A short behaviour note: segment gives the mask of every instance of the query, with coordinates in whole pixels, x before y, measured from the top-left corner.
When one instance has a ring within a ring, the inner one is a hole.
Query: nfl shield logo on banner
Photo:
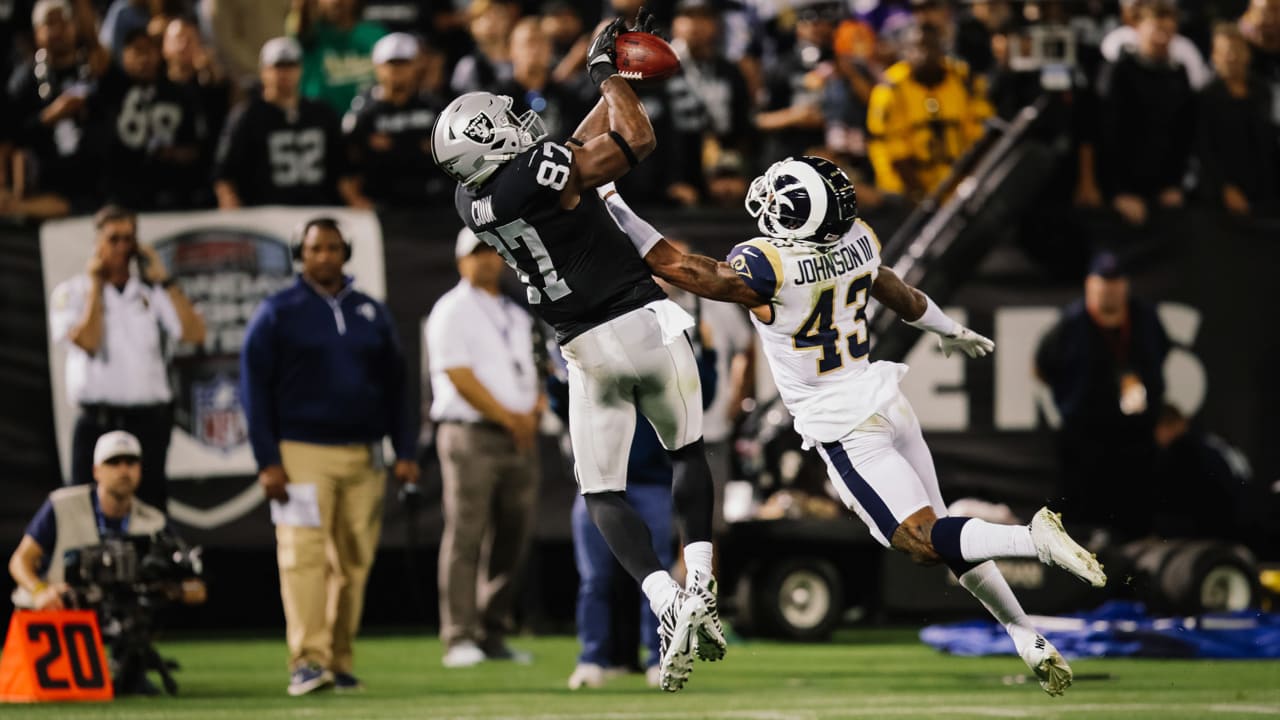
[[[192,426],[194,437],[204,445],[228,452],[247,439],[247,428],[240,402],[237,385],[224,375],[218,375],[210,380],[193,382],[192,389],[194,416]]]

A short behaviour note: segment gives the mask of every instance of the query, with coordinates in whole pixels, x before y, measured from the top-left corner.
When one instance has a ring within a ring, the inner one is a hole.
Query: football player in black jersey
[[[224,129],[215,164],[215,191],[220,209],[269,204],[296,205],[347,205],[360,208],[372,208],[372,203],[361,193],[356,178],[351,175],[337,115],[326,104],[299,96],[301,48],[293,38],[277,37],[264,44],[260,54],[262,91],[235,110]]]
[[[702,442],[700,388],[694,353],[684,333],[693,320],[663,294],[629,240],[613,222],[593,189],[620,177],[655,149],[653,129],[631,86],[617,74],[614,53],[617,33],[628,30],[620,19],[598,32],[588,51],[588,72],[603,96],[565,145],[546,141],[541,119],[531,110],[517,117],[511,110],[512,98],[484,92],[462,94],[443,111],[432,133],[435,162],[459,182],[455,197],[456,210],[470,229],[499,252],[525,283],[530,304],[555,330],[568,366],[570,431],[577,479],[591,516],[617,558],[641,586],[660,622],[662,688],[675,692],[685,685],[696,655],[706,661],[722,658],[726,648],[716,609],[711,547],[713,488]],[[689,574],[686,587],[679,586],[656,559],[646,525],[625,500],[627,452],[634,432],[637,408],[651,424],[673,462],[673,502]],[[653,19],[641,13],[635,29],[649,32]]]
[[[429,161],[431,129],[444,103],[433,95],[419,91],[422,71],[420,46],[416,37],[406,33],[391,33],[380,39],[371,52],[378,84],[354,98],[350,109],[343,119],[343,128],[352,160],[361,178],[363,193],[380,207],[420,208],[425,203],[442,204],[451,198],[454,183]]]

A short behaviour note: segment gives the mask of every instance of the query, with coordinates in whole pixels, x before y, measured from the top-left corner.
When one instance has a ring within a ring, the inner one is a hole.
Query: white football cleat
[[[676,692],[682,689],[692,671],[698,627],[705,622],[706,609],[702,599],[679,588],[675,599],[659,615],[660,654],[660,685],[665,692]]]
[[[1051,696],[1060,696],[1073,682],[1073,673],[1067,662],[1054,646],[1038,633],[1032,633],[1024,640],[1024,646],[1018,648],[1019,655],[1034,673],[1044,691]],[[1014,634],[1015,644],[1019,638]]]
[[[727,645],[717,609],[717,592],[718,586],[714,576],[696,571],[689,573],[687,591],[692,595],[701,599],[706,610],[704,621],[698,627],[696,635],[696,654],[700,660],[713,662],[723,659],[726,653]]]
[[[1089,552],[1073,540],[1063,528],[1059,514],[1051,512],[1047,507],[1042,507],[1035,515],[1030,525],[1030,532],[1039,560],[1043,563],[1059,567],[1073,574],[1095,587],[1103,587],[1106,583],[1106,576],[1101,565],[1094,554]]]

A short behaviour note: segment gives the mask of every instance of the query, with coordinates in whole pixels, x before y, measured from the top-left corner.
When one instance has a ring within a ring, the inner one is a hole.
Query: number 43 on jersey
[[[850,359],[856,361],[866,356],[869,350],[865,310],[867,295],[873,279],[869,272],[853,279],[843,293],[844,309],[852,308],[852,332],[845,335],[837,323],[835,300],[840,285],[828,286],[819,292],[812,311],[793,336],[794,347],[799,350],[821,349],[817,361],[817,371],[821,375],[841,368],[845,362],[839,346],[840,337],[846,337]]]

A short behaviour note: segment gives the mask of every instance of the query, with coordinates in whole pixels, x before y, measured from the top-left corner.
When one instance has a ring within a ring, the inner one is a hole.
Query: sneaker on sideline
[[[290,696],[301,696],[329,686],[334,683],[334,676],[330,671],[316,664],[312,663],[297,668],[291,673],[289,685],[287,691]]]
[[[462,641],[449,648],[442,658],[442,665],[447,668],[461,668],[472,667],[485,661],[486,657],[484,652],[472,641]]]
[[[350,693],[364,691],[365,687],[361,681],[352,674],[343,672],[334,672],[334,691],[340,693]]]
[[[486,647],[483,651],[486,659],[494,661],[509,661],[521,665],[528,665],[533,663],[533,656],[531,652],[515,649],[504,643],[496,647]]]

